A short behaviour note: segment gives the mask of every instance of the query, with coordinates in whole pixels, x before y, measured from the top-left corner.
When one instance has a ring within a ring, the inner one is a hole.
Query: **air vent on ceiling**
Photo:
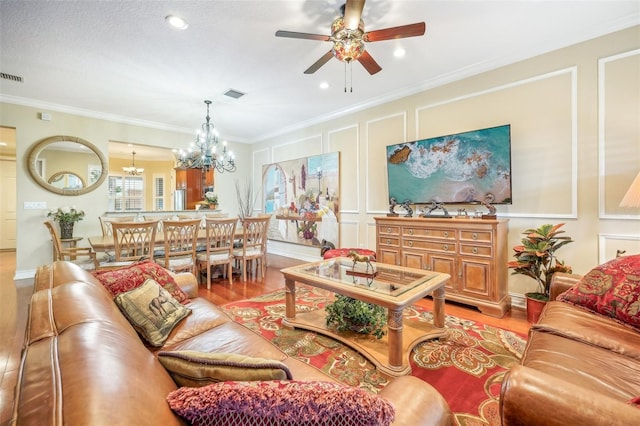
[[[0,78],[9,80],[22,83],[23,82],[23,78],[19,76],[9,74],[5,73],[0,73]]]
[[[223,94],[226,96],[236,99],[238,99],[243,96],[247,94],[234,89],[229,89]]]

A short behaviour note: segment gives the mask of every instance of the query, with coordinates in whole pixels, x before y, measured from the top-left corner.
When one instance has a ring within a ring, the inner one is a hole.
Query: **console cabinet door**
[[[435,272],[450,274],[451,278],[445,285],[445,299],[446,297],[446,291],[452,291],[457,292],[458,282],[456,278],[456,261],[454,257],[443,254],[430,254],[428,257],[428,269]]]
[[[491,299],[491,265],[489,261],[479,259],[467,258],[461,258],[458,270],[459,272],[458,277],[459,281],[458,290],[461,294],[486,299]]]

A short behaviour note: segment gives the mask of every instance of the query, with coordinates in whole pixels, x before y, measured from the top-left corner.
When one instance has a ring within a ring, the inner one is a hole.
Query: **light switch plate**
[[[24,202],[24,209],[27,210],[47,209],[47,202]]]

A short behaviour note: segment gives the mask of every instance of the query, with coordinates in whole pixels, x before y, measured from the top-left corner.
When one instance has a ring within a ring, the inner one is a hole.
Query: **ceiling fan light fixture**
[[[338,60],[348,63],[359,58],[365,50],[363,39],[364,29],[364,24],[361,19],[357,29],[351,30],[345,27],[344,17],[337,17],[332,24],[332,35],[331,37],[334,43],[332,50],[332,52]]]

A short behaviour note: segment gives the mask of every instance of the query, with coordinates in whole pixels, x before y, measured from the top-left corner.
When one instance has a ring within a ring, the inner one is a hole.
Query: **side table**
[[[67,244],[69,248],[76,248],[77,244],[77,242],[83,239],[83,237],[72,237],[74,238],[65,239],[61,239],[61,244],[64,248],[66,243]],[[53,256],[53,260],[55,261],[57,257],[57,253],[54,252]],[[70,258],[71,260],[75,260],[75,256],[71,256]]]

